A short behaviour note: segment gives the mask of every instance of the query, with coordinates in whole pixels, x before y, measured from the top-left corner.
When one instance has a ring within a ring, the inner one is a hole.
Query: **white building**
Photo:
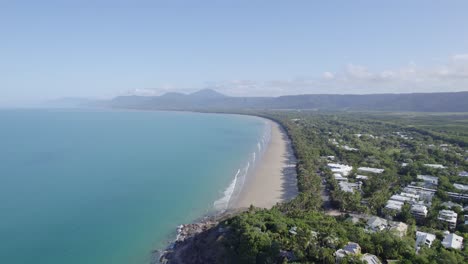
[[[427,217],[428,210],[426,206],[419,204],[413,204],[411,207],[410,211],[412,215],[416,218],[423,218]]]
[[[457,221],[457,213],[451,210],[441,210],[440,212],[439,210],[438,220],[448,223],[450,228],[455,228]]]
[[[460,177],[468,177],[468,172],[467,171],[463,171],[458,174]]]
[[[424,166],[436,169],[442,169],[446,168],[446,167],[440,164],[424,164]]]
[[[417,179],[419,179],[425,182],[426,183],[436,185],[438,185],[438,177],[436,177],[428,175],[417,175]]]
[[[368,180],[369,177],[364,175],[356,175],[356,179],[367,180]]]
[[[386,205],[385,208],[389,210],[398,211],[396,212],[401,212],[402,207],[404,204],[404,202],[396,201],[392,200],[388,200]]]
[[[352,242],[348,242],[348,243],[343,249],[339,249],[339,250],[335,252],[336,262],[338,263],[345,257],[349,255],[357,255],[361,253],[361,248],[359,245],[359,244]]]
[[[384,169],[375,168],[367,167],[359,167],[357,170],[359,171],[357,172],[368,173],[380,174],[384,172]]]
[[[333,173],[338,173],[345,177],[349,175],[353,168],[352,166],[344,165],[345,164],[331,163],[327,163],[328,167],[330,168]]]
[[[437,237],[433,234],[417,231],[416,234],[416,242],[415,247],[417,252],[422,246],[426,246],[430,248],[433,242],[436,238]]]
[[[454,183],[453,186],[457,189],[463,191],[468,191],[468,185],[458,184],[459,183]]]
[[[340,174],[338,173],[334,173],[333,176],[335,180],[340,181],[348,181],[348,178],[344,177]]]
[[[355,191],[356,190],[360,190],[361,188],[361,184],[360,182],[356,183],[350,183],[345,181],[341,181],[337,184],[339,184],[341,190],[345,192],[351,192],[351,193]]]
[[[388,225],[388,221],[385,219],[375,216],[374,216],[370,218],[369,219],[367,222],[367,229],[375,232],[381,231],[387,229]]]
[[[349,151],[357,151],[360,149],[350,147],[346,145],[342,147],[344,148],[342,149]]]
[[[463,237],[457,235],[453,233],[450,233],[447,231],[442,242],[442,244],[445,248],[458,249],[462,249],[463,245]]]

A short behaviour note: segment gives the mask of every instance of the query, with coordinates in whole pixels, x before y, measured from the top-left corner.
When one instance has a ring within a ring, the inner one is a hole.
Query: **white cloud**
[[[382,70],[383,71],[371,71],[366,66],[349,63],[342,71],[332,72],[329,71],[323,72],[321,76],[306,78],[299,78],[288,80],[276,80],[264,81],[242,80],[230,81],[219,83],[213,87],[229,95],[240,96],[275,96],[291,94],[315,94],[319,93],[344,94],[393,93],[426,92],[468,91],[468,54],[458,54],[449,58],[443,64],[423,67],[418,66],[413,62],[399,68]]]
[[[334,74],[330,72],[324,72],[322,76],[323,76],[324,79],[329,80],[333,79],[334,78]]]
[[[459,60],[468,60],[468,54],[455,54],[457,55],[453,55],[452,58],[452,59],[456,61]]]

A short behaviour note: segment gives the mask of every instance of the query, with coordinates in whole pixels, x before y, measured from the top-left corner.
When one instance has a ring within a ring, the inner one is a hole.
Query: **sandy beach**
[[[296,172],[295,168],[296,160],[293,154],[289,139],[281,127],[275,122],[268,120],[271,130],[271,138],[270,143],[259,163],[252,174],[248,178],[242,191],[234,207],[239,208],[248,207],[252,205],[263,208],[270,208],[274,205],[279,202],[290,200],[298,194],[297,185]]]

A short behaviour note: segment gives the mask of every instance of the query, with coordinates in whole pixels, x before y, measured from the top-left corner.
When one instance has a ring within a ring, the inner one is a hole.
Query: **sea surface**
[[[152,249],[164,247],[170,239],[174,239],[177,225],[190,222],[208,213],[225,209],[238,193],[248,171],[255,163],[268,141],[269,133],[268,125],[263,119],[245,116],[175,112],[160,112],[63,109],[0,110],[0,263],[17,264],[33,263],[38,264],[137,264],[150,263]]]

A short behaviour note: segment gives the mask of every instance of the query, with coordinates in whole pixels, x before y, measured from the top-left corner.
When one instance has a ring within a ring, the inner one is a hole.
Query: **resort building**
[[[345,177],[349,175],[353,168],[352,166],[344,165],[345,164],[331,163],[327,163],[328,167],[330,168],[333,173],[338,173]]]
[[[339,184],[341,190],[345,192],[351,192],[351,193],[355,191],[356,190],[360,190],[361,188],[362,183],[361,182],[355,183],[350,183],[345,181],[341,181],[337,184]]]
[[[417,175],[417,179],[419,179],[428,184],[437,185],[438,185],[438,177],[436,177],[428,175]]]
[[[417,231],[416,234],[416,240],[415,247],[416,251],[420,251],[419,250],[422,246],[426,246],[430,248],[433,242],[436,238],[437,237],[433,234]]]
[[[370,218],[369,219],[367,222],[367,229],[372,231],[377,232],[384,230],[388,227],[388,221],[385,219],[375,216],[374,216]]]
[[[419,195],[419,200],[423,201],[427,204],[430,204],[434,195],[436,191],[435,189],[428,188],[410,185],[409,185],[402,190],[406,193],[410,193],[414,194]]]
[[[451,229],[455,228],[457,221],[457,213],[451,210],[441,210],[440,212],[439,210],[438,220],[445,222],[449,224],[449,228],[451,228]]]
[[[375,168],[365,167],[359,167],[357,170],[359,171],[357,172],[368,173],[380,174],[384,172],[384,169]]]
[[[410,211],[413,216],[417,219],[419,219],[427,217],[428,210],[426,206],[425,205],[417,204],[413,204],[411,207]]]
[[[397,212],[401,212],[402,207],[404,204],[404,202],[396,201],[392,200],[388,200],[386,205],[385,208],[389,210],[392,210]]]
[[[333,176],[336,181],[346,181],[347,183],[348,179],[349,178],[344,177],[340,174],[338,173],[334,173]]]
[[[450,232],[446,231],[445,234],[442,244],[445,248],[456,249],[462,249],[463,245],[463,237],[457,235],[453,233],[448,233]]]
[[[348,244],[342,249],[340,249],[335,252],[336,262],[338,263],[345,257],[349,255],[357,255],[361,253],[361,248],[359,245],[359,244],[352,242],[348,242]]]

